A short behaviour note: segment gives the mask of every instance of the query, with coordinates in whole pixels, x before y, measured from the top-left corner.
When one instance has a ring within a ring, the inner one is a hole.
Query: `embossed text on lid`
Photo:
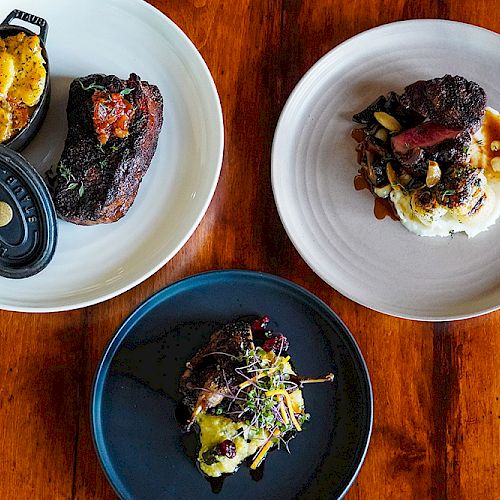
[[[55,211],[48,191],[41,177],[22,156],[6,147],[0,145],[0,275],[9,278],[23,278],[34,275],[44,269],[51,259],[55,250],[57,231]]]

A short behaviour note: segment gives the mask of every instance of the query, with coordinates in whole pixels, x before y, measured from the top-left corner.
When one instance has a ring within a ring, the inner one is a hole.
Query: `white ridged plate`
[[[41,173],[58,162],[66,134],[66,107],[69,85],[74,78],[94,73],[114,74],[125,79],[132,71],[159,87],[164,99],[164,121],[156,152],[148,172],[144,177],[136,199],[126,216],[116,223],[86,228],[58,220],[59,238],[54,258],[44,270],[35,276],[20,280],[0,279],[0,309],[38,312],[68,310],[100,302],[124,292],[147,278],[173,257],[189,238],[205,213],[214,192],[220,172],[223,148],[223,125],[220,101],[210,73],[200,54],[184,33],[168,18],[142,0],[1,0],[0,23],[12,9],[20,9],[44,18],[49,24],[47,47],[51,73],[52,95],[48,114],[41,130],[23,154]]]
[[[493,311],[500,306],[500,223],[470,240],[461,233],[451,238],[424,238],[410,233],[398,222],[389,219],[377,220],[373,214],[374,197],[366,190],[357,192],[352,185],[357,169],[355,143],[350,137],[352,115],[363,109],[378,96],[392,90],[399,92],[407,85],[417,80],[443,76],[447,73],[460,75],[478,82],[487,92],[489,106],[500,110],[500,82],[496,68],[500,68],[500,36],[487,30],[461,23],[438,20],[414,20],[394,23],[378,27],[351,38],[328,53],[309,70],[291,94],[281,115],[274,138],[272,157],[272,179],[274,195],[282,221],[291,240],[308,265],[325,281],[350,299],[375,310],[400,317],[433,321],[460,319]]]

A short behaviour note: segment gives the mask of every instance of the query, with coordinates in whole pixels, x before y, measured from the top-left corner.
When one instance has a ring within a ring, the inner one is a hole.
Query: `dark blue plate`
[[[107,348],[97,371],[92,400],[92,420],[95,445],[105,473],[118,494],[125,499],[187,499],[216,498],[220,499],[339,498],[345,493],[358,473],[367,450],[372,426],[372,391],[366,366],[355,341],[343,323],[328,306],[303,288],[275,276],[247,271],[217,271],[187,278],[160,291],[145,302],[125,321]],[[188,359],[206,342],[215,328],[240,316],[266,314],[272,318],[271,328],[285,334],[290,342],[289,352],[299,373],[306,375],[317,375],[334,371],[335,383],[311,385],[304,388],[304,397],[311,420],[290,444],[291,455],[283,450],[275,450],[266,457],[263,478],[255,482],[246,466],[225,480],[221,492],[214,495],[209,484],[196,467],[189,438],[183,437],[175,417],[175,409],[180,397],[177,391],[179,378]]]

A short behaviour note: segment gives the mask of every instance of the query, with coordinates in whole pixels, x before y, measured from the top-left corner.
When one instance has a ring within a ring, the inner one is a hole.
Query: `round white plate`
[[[40,132],[23,154],[42,173],[58,162],[66,134],[66,108],[69,85],[74,78],[94,73],[114,74],[125,79],[132,71],[159,87],[164,99],[164,122],[155,156],[139,190],[138,196],[126,216],[116,223],[89,227],[82,227],[58,220],[59,239],[53,260],[40,274],[23,280],[0,279],[0,309],[38,312],[68,310],[93,304],[113,297],[133,287],[154,273],[178,252],[196,228],[210,203],[220,172],[223,149],[223,122],[219,98],[208,68],[192,43],[172,21],[142,0],[1,0],[0,21],[13,9],[21,9],[46,19],[49,26],[47,45],[51,74],[52,96],[47,118]]]
[[[275,198],[282,221],[291,240],[308,265],[323,279],[342,294],[363,305],[388,314],[406,318],[437,321],[465,318],[496,310],[500,305],[500,222],[471,240],[461,233],[449,238],[425,238],[410,233],[398,222],[389,219],[377,220],[373,214],[374,199],[368,191],[354,191],[353,180],[358,168],[354,142],[350,136],[353,114],[363,109],[380,95],[392,90],[401,92],[405,86],[417,80],[458,74],[478,82],[487,92],[489,106],[500,109],[500,83],[496,69],[500,66],[500,35],[468,24],[437,20],[414,20],[385,25],[360,34],[336,47],[315,64],[301,80],[289,98],[280,118],[274,138],[272,157],[272,179]]]

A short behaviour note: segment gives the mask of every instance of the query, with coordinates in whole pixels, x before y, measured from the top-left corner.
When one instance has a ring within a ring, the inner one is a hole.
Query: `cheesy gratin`
[[[31,109],[38,104],[45,88],[46,78],[45,62],[42,53],[39,36],[29,36],[22,32],[18,34],[0,39],[0,142],[4,142],[10,139],[27,126]]]

